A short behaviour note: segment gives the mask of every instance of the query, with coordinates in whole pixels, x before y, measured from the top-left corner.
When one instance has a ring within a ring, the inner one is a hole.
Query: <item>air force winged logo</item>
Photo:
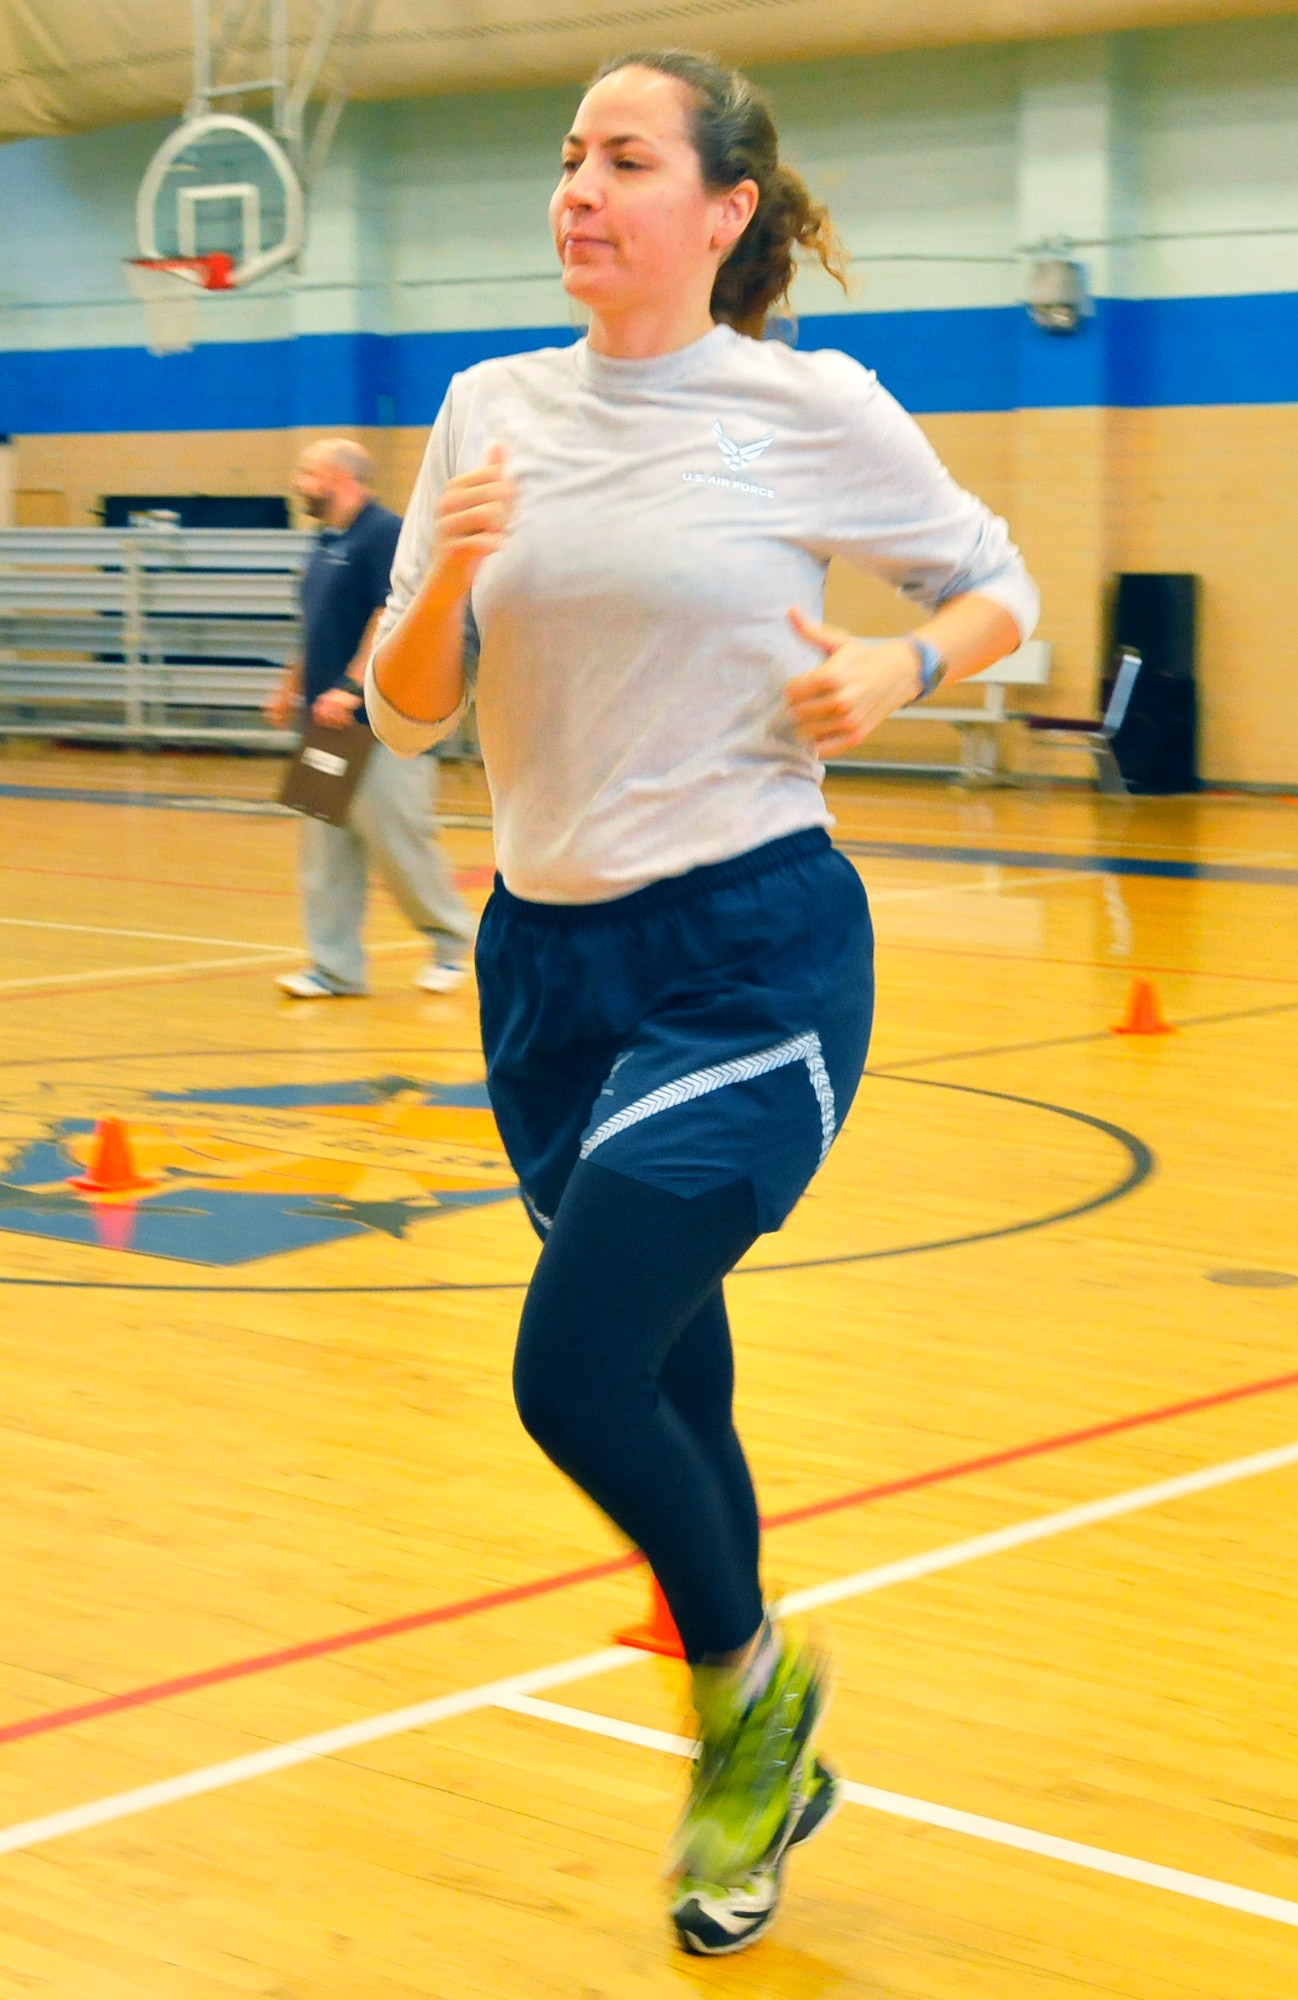
[[[713,426],[713,432],[729,473],[740,476],[775,442],[775,433],[771,432],[754,442],[746,445],[739,445],[727,435],[719,419]]]

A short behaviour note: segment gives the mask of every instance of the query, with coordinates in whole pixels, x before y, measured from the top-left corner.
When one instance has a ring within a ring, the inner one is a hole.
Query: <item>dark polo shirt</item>
[[[347,684],[347,669],[355,655],[370,617],[387,599],[392,564],[402,523],[400,516],[370,500],[344,530],[321,530],[302,581],[301,602],[304,631],[304,690],[307,707],[328,688]],[[357,712],[358,719],[366,720],[363,705]]]

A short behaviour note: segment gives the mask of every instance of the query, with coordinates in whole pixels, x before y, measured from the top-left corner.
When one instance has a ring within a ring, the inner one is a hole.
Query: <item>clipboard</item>
[[[375,742],[368,726],[354,721],[340,728],[309,722],[303,738],[285,776],[278,801],[296,811],[340,827],[346,824],[353,797]]]

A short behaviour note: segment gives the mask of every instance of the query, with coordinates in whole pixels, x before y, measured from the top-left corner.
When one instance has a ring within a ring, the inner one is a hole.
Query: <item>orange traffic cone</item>
[[[613,1635],[615,1643],[669,1657],[684,1658],[684,1650],[671,1613],[657,1579],[651,1574],[651,1600],[648,1618],[641,1624],[617,1631]]]
[[[1164,1019],[1156,988],[1149,978],[1138,977],[1134,980],[1129,994],[1126,1013],[1122,1022],[1113,1025],[1112,1033],[1128,1035],[1157,1035],[1175,1032],[1174,1027]]]
[[[90,1165],[86,1174],[70,1178],[68,1184],[79,1191],[93,1195],[120,1195],[155,1185],[156,1181],[136,1173],[126,1124],[119,1118],[105,1118],[97,1121],[91,1151]]]

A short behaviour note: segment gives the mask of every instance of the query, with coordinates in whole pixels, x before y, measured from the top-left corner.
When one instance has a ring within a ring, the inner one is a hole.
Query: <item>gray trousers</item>
[[[405,760],[375,741],[343,827],[308,818],[302,824],[300,858],[306,935],[314,970],[339,991],[363,992],[367,982],[362,930],[366,898],[367,860],[372,859],[406,918],[431,940],[454,941],[456,957],[474,936],[475,920],[458,890],[437,843],[432,818],[437,764],[428,755]]]

